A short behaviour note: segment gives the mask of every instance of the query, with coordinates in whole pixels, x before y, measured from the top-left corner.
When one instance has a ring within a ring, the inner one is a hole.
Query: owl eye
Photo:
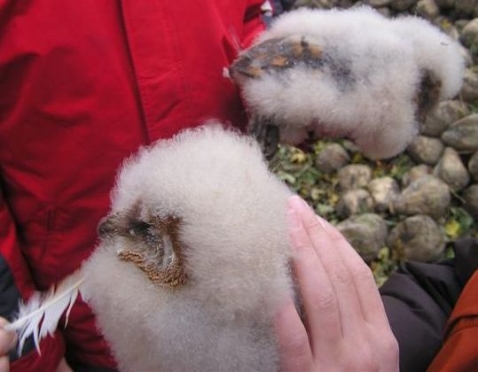
[[[128,233],[131,237],[142,236],[146,236],[150,234],[151,234],[151,230],[152,224],[148,223],[144,221],[134,221],[130,226],[128,229]]]

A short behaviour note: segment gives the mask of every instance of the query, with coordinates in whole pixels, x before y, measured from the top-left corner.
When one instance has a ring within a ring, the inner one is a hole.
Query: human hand
[[[68,364],[65,358],[62,358],[62,359],[59,364],[56,370],[56,372],[74,372]]]
[[[379,293],[370,270],[361,258],[340,233],[330,224],[316,215],[299,196],[292,196],[288,204],[289,234],[293,246],[294,270],[305,314],[303,323],[296,310],[292,299],[288,300],[277,314],[275,324],[278,340],[282,371],[398,371],[398,345],[389,325]]]
[[[15,346],[17,339],[15,332],[11,332],[4,330],[4,326],[9,322],[5,319],[0,317],[0,372],[9,372],[9,357],[8,352]]]
[[[0,317],[0,372],[8,372],[10,369],[9,357],[8,352],[17,344],[17,336],[15,332],[8,331],[4,330],[4,326],[9,322],[5,319]],[[62,358],[55,372],[74,372],[69,366],[64,358]]]

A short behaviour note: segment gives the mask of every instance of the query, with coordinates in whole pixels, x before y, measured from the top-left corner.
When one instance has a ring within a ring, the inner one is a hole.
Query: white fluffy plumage
[[[277,19],[249,50],[244,51],[230,68],[230,75],[240,87],[250,112],[259,121],[264,120],[279,128],[281,143],[300,144],[314,132],[315,138],[330,138],[343,137],[350,138],[366,156],[373,159],[393,157],[403,150],[419,130],[419,122],[439,100],[453,97],[460,88],[464,64],[457,43],[426,21],[411,16],[392,20],[384,17],[370,7],[358,7],[345,10],[321,10],[301,9],[287,13]]]
[[[186,131],[172,139],[141,150],[138,155],[128,160],[120,172],[112,198],[111,212],[100,228],[101,242],[82,269],[85,280],[81,290],[95,312],[99,326],[109,342],[122,371],[277,371],[278,357],[271,322],[277,307],[292,291],[289,269],[290,249],[286,229],[286,202],[292,192],[269,172],[258,146],[253,139],[223,129],[210,123],[203,128]],[[145,264],[142,270],[128,259],[126,252],[142,252]],[[161,282],[156,274],[177,270],[181,265],[180,277]]]
[[[441,84],[439,100],[452,98],[456,95],[462,85],[464,65],[464,61],[460,49],[460,45],[455,41],[425,20],[418,17],[406,16],[408,17],[399,17],[392,20],[391,25],[392,29],[400,35],[405,40],[412,43],[416,64],[420,72],[421,71],[429,70],[437,77]]]

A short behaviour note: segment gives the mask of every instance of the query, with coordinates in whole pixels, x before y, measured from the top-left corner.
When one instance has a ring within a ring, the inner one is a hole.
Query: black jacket
[[[380,289],[381,294],[390,324],[399,344],[400,350],[400,370],[407,372],[425,371],[442,345],[443,333],[447,320],[465,284],[478,266],[478,239],[465,239],[454,243],[455,258],[438,263],[425,263],[407,262],[400,267]]]

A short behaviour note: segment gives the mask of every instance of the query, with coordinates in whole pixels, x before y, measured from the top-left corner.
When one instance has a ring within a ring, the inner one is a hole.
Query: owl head
[[[117,259],[123,261],[162,291],[182,293],[226,311],[254,311],[266,301],[273,302],[290,285],[288,275],[289,243],[286,235],[285,220],[286,200],[291,193],[286,186],[271,174],[255,141],[238,133],[224,130],[216,123],[209,123],[202,128],[186,131],[173,138],[142,149],[137,155],[127,160],[120,171],[112,197],[111,209],[108,215],[99,225],[100,247],[114,252]]]
[[[272,320],[283,300],[293,292],[289,267],[290,252],[286,229],[286,202],[291,193],[286,186],[271,174],[254,139],[223,128],[217,123],[211,122],[201,128],[186,131],[169,140],[163,140],[143,149],[125,162],[119,172],[116,185],[112,193],[111,210],[99,226],[100,243],[82,268],[85,279],[82,292],[95,313],[98,325],[108,341],[121,369],[133,371],[154,370],[181,371],[199,370],[216,371],[275,371],[279,365]]]

